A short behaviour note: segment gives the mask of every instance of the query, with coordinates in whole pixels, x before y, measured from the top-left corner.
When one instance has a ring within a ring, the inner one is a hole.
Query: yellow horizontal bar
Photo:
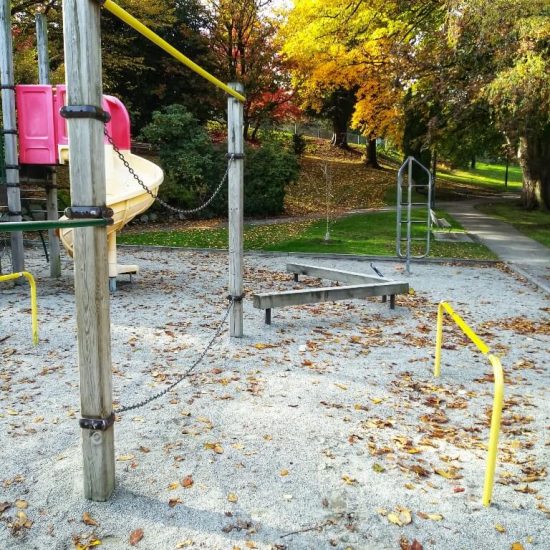
[[[186,66],[216,86],[235,98],[244,103],[246,98],[212,75],[191,60],[130,14],[111,0],[106,0],[103,6],[107,10],[144,36]]]
[[[29,283],[31,292],[31,316],[32,330],[33,344],[37,345],[39,340],[38,333],[38,325],[37,302],[37,292],[35,278],[28,272],[19,272],[5,275],[0,275],[0,282],[15,280],[23,277],[27,279]]]
[[[440,306],[446,311],[453,320],[484,355],[489,352],[489,348],[482,339],[478,337],[475,333],[469,326],[453,309],[447,302],[441,302]]]

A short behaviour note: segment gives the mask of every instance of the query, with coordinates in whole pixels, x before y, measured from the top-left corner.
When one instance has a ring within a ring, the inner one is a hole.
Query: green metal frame
[[[10,222],[0,223],[0,232],[35,231],[54,229],[70,228],[93,227],[104,227],[108,225],[110,221],[103,219],[85,219],[81,220],[55,220],[16,222]]]

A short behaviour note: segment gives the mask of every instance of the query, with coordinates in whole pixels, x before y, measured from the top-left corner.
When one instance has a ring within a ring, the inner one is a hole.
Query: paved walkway
[[[507,223],[488,216],[480,211],[475,209],[475,205],[483,201],[477,200],[469,200],[456,202],[438,202],[437,206],[447,212],[463,225],[466,231],[476,237],[479,241],[490,249],[515,270],[545,291],[550,294],[550,249],[517,231],[514,227]]]

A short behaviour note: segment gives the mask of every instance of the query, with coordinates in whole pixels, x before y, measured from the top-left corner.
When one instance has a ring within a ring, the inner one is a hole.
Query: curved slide
[[[113,211],[114,224],[107,227],[108,243],[109,275],[111,280],[121,274],[136,274],[140,269],[135,265],[121,265],[117,264],[116,243],[116,233],[134,218],[148,209],[152,204],[164,177],[163,171],[158,166],[144,158],[132,154],[128,151],[121,151],[131,167],[144,183],[153,195],[146,192],[133,177],[116,154],[111,145],[105,145],[105,159],[107,204]],[[73,229],[65,229],[60,232],[60,239],[68,252],[72,257],[73,249]]]
[[[116,255],[116,232],[120,230],[135,217],[145,211],[152,205],[164,178],[163,170],[153,163],[130,152],[130,120],[128,112],[121,101],[111,96],[104,96],[102,108],[110,114],[110,120],[106,125],[107,132],[131,167],[140,178],[149,191],[145,190],[134,178],[115,152],[112,145],[105,139],[106,203],[113,211],[114,224],[107,227],[109,271],[110,285],[113,291],[116,287],[116,276],[124,273],[133,274],[138,272],[138,265],[118,265]],[[66,86],[34,85],[18,85],[16,95],[19,132],[19,155],[21,164],[39,164],[46,165],[65,164],[69,159],[69,144],[66,120],[60,116],[60,110],[66,103]],[[73,256],[73,229],[65,229],[60,232],[60,238],[68,253]]]

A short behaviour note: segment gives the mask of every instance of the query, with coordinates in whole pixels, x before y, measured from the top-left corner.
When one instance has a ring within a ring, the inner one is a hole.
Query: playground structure
[[[395,294],[406,294],[409,290],[409,283],[393,281],[380,277],[369,276],[359,273],[299,264],[287,264],[286,268],[287,272],[293,273],[295,282],[299,281],[299,275],[304,275],[336,281],[340,283],[345,283],[346,286],[336,286],[320,288],[253,294],[253,307],[265,310],[265,324],[271,324],[271,312],[273,308],[330,301],[358,299],[374,296],[382,296],[384,303],[390,295],[390,310],[395,308]]]
[[[117,276],[124,273],[133,274],[138,273],[138,266],[134,265],[126,266],[118,265],[116,253],[116,233],[136,216],[148,209],[153,202],[163,178],[163,171],[152,162],[130,153],[130,120],[126,108],[117,98],[110,96],[103,96],[102,109],[110,116],[106,126],[106,134],[112,138],[113,146],[105,136],[106,207],[112,210],[111,219],[107,229],[108,243],[109,282],[111,291],[116,290]],[[67,122],[63,115],[67,95],[65,86],[35,85],[18,85],[16,89],[17,119],[19,132],[19,154],[20,164],[29,165],[45,165],[66,164],[70,155]],[[72,257],[74,245],[74,228],[60,228],[61,242]],[[142,188],[135,180],[114,150],[114,145],[118,148],[134,171],[139,173],[149,192]]]
[[[114,416],[112,404],[111,338],[108,279],[116,264],[109,271],[107,226],[116,223],[115,209],[108,208],[108,195],[106,187],[106,170],[112,162],[114,176],[120,167],[106,149],[104,142],[104,126],[109,116],[104,109],[102,90],[100,11],[104,7],[154,42],[181,62],[229,94],[228,107],[228,145],[229,217],[229,290],[230,294],[229,323],[231,337],[241,337],[243,333],[242,307],[243,235],[243,162],[244,158],[242,88],[239,84],[226,85],[199,67],[111,1],[65,0],[63,7],[63,25],[66,77],[66,99],[62,114],[67,120],[69,148],[68,153],[71,187],[71,206],[67,213],[74,219],[22,222],[21,211],[14,83],[10,0],[0,0],[1,77],[4,137],[6,145],[7,197],[10,222],[2,224],[2,231],[10,232],[13,272],[24,272],[23,231],[59,229],[73,252],[80,385],[84,488],[85,498],[98,501],[107,501],[114,489]],[[113,206],[133,199],[136,193],[127,189],[128,178],[115,190]],[[125,216],[146,208],[151,197],[120,208],[119,223],[124,223]],[[45,152],[63,161],[66,149],[52,146],[51,139]],[[55,115],[43,121],[55,135]],[[160,184],[160,172],[151,178],[151,188]],[[77,228],[74,232],[62,232]]]
[[[494,479],[502,411],[504,399],[504,375],[500,360],[496,355],[489,353],[490,349],[487,345],[467,324],[453,309],[447,302],[441,301],[438,307],[434,372],[434,376],[439,377],[441,370],[441,355],[443,336],[443,320],[445,312],[470,340],[474,343],[481,353],[487,356],[493,368],[494,380],[494,394],[486,468],[482,502],[485,507],[490,506]]]

